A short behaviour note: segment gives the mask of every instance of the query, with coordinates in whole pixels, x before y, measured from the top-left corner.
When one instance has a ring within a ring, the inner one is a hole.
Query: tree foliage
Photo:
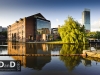
[[[7,39],[7,31],[3,31],[5,32],[0,32],[0,35],[2,35],[6,37]]]
[[[97,31],[94,37],[94,38],[99,39],[100,39],[100,31]]]
[[[65,24],[63,26],[58,29],[58,31],[60,35],[63,42],[70,43],[76,43],[77,44],[81,43],[85,43],[85,29],[84,24],[82,27],[77,21],[73,21],[75,20],[71,17],[69,17],[67,18],[69,19],[65,20]]]
[[[100,31],[95,31],[97,32],[90,32],[86,34],[86,37],[91,38],[100,39]]]

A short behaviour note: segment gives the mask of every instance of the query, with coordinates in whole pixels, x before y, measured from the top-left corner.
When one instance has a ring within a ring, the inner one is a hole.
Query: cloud
[[[94,31],[100,31],[100,20],[96,21],[94,21],[91,25],[91,30]]]
[[[56,19],[56,23],[57,22],[60,20]]]
[[[91,23],[91,31],[100,31],[100,18],[99,20],[92,22]],[[82,23],[82,19],[79,19],[78,21],[81,25]]]
[[[79,19],[78,21],[81,25],[82,23],[82,19]]]

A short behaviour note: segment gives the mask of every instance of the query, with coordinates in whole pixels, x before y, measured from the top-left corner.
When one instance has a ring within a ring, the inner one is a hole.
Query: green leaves
[[[58,29],[58,31],[60,35],[63,42],[66,42],[66,43],[75,43],[78,44],[79,42],[85,43],[85,41],[84,40],[85,40],[85,36],[84,36],[85,35],[85,28],[84,25],[82,27],[80,27],[81,25],[77,21],[74,21],[74,19],[72,17],[68,17],[68,19],[67,20],[65,20],[65,24],[62,27]],[[83,39],[84,39],[84,40]]]

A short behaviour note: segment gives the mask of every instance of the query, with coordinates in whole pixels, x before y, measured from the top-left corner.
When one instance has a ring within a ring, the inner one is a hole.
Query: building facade
[[[23,18],[20,18],[20,20],[15,22],[14,24],[10,25],[7,27],[8,35],[8,41],[16,41],[21,42],[34,41],[38,41],[43,40],[43,34],[51,34],[51,22],[50,21],[45,19],[42,15],[43,14],[39,13],[37,14]]]
[[[58,30],[60,27],[60,25],[57,25],[59,26],[55,28],[51,28],[51,32],[53,39],[54,40],[58,40],[60,36],[58,32]]]
[[[90,9],[85,9],[82,13],[82,23],[85,27],[86,31],[91,31],[90,18]]]

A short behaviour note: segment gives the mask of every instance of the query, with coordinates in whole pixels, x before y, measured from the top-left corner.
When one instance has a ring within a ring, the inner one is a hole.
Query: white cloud
[[[82,19],[79,19],[78,21],[81,25],[82,23]]]
[[[99,20],[92,22],[91,23],[91,31],[100,31],[100,18]],[[79,19],[78,21],[81,25],[82,23],[82,19]]]
[[[100,20],[96,21],[94,21],[91,25],[91,30],[94,31],[100,31]]]
[[[56,19],[56,23],[57,22],[60,20]]]

